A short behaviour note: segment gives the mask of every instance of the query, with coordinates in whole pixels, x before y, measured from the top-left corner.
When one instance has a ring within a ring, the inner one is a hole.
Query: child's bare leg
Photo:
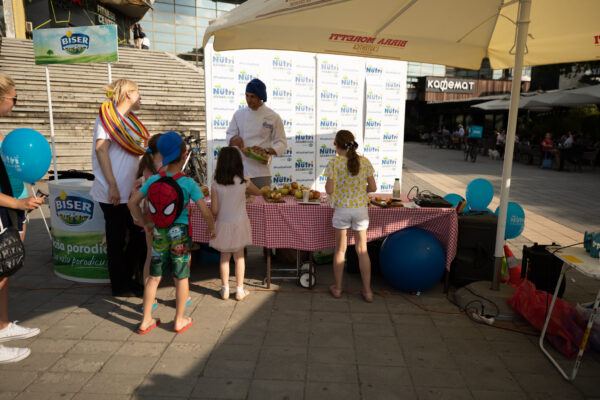
[[[176,311],[174,321],[174,328],[176,331],[182,329],[191,322],[191,318],[184,316],[185,306],[188,299],[189,293],[189,278],[181,279],[174,278],[175,285],[176,289]]]
[[[143,278],[144,286],[146,285],[149,277],[149,270],[151,262],[152,254],[152,243],[153,239],[152,232],[145,232],[146,243],[147,247],[147,252],[145,261],[143,269]]]
[[[142,321],[140,325],[140,330],[144,330],[154,323],[154,319],[152,317],[152,307],[155,299],[158,286],[161,280],[161,276],[149,276],[145,286],[143,302],[143,316]]]
[[[355,247],[357,254],[359,262],[359,267],[361,275],[363,286],[363,294],[366,301],[372,301],[373,295],[370,285],[371,277],[371,265],[369,256],[367,248],[367,243],[366,230],[362,231],[354,231],[355,243],[356,241]]]
[[[333,263],[334,281],[334,287],[331,293],[338,298],[341,294],[342,290],[342,285],[344,266],[345,254],[347,246],[347,229],[335,229],[335,235],[336,243],[335,247]]]
[[[223,288],[224,287],[228,287],[229,285],[229,278],[230,266],[229,261],[230,263],[231,253],[229,252],[221,252],[220,257],[220,271],[222,283]]]
[[[235,273],[237,285],[238,288],[243,287],[244,281],[245,268],[244,247],[233,254],[235,264]]]

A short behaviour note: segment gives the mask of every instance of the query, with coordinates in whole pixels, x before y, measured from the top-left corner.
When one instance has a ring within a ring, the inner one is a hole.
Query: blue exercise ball
[[[463,197],[455,193],[451,193],[444,196],[444,199],[451,203],[453,207],[456,207],[460,201],[464,200]]]
[[[494,191],[492,184],[487,180],[482,178],[478,178],[471,181],[468,185],[466,191],[466,198],[472,210],[485,210],[492,200],[493,199]]]
[[[507,212],[505,234],[505,239],[512,239],[520,236],[524,229],[525,215],[523,208],[517,203],[513,202],[508,202],[507,208]],[[499,214],[499,206],[494,213],[497,215]]]
[[[33,129],[25,128],[20,128],[12,131],[7,135],[2,143],[1,156],[7,170],[11,172],[14,176],[26,183],[34,183],[44,176],[50,166],[52,156],[50,146],[48,142],[43,135]]]
[[[380,251],[380,268],[387,281],[393,286],[403,291],[409,292],[426,290],[439,282],[445,269],[446,255],[443,247],[434,235],[420,228],[410,227],[396,232],[388,236],[382,245]]]

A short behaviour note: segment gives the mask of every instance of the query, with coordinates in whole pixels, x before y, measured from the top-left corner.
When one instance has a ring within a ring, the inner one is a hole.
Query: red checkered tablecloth
[[[253,245],[271,248],[289,248],[308,251],[320,250],[335,247],[335,233],[331,223],[334,210],[324,202],[318,205],[300,205],[295,199],[287,197],[284,203],[269,203],[257,196],[253,202],[246,205],[252,228]],[[418,227],[430,232],[440,241],[446,252],[446,269],[449,270],[451,262],[455,257],[458,232],[456,211],[452,208],[411,208],[397,207],[383,208],[372,206],[369,210],[369,227],[366,238],[371,241],[388,235],[398,230],[410,227]],[[191,225],[193,241],[207,243],[209,239],[206,230],[206,225],[195,205],[191,204]],[[348,244],[354,244],[353,234],[349,231]]]

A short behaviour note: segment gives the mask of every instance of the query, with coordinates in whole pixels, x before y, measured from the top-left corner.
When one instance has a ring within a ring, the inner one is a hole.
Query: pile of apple
[[[292,182],[291,184],[285,184],[280,188],[272,188],[268,186],[264,186],[260,189],[265,199],[280,200],[284,196],[293,196],[298,199],[303,199],[303,190],[310,190],[309,197],[309,200],[319,199],[321,195],[320,191],[312,190],[304,185],[300,185],[296,182]]]

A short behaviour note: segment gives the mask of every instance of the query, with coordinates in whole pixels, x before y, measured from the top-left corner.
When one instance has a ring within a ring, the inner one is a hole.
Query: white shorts
[[[351,228],[355,231],[360,231],[367,230],[369,225],[368,208],[366,207],[359,208],[336,208],[333,215],[332,224],[335,229],[346,229]]]

